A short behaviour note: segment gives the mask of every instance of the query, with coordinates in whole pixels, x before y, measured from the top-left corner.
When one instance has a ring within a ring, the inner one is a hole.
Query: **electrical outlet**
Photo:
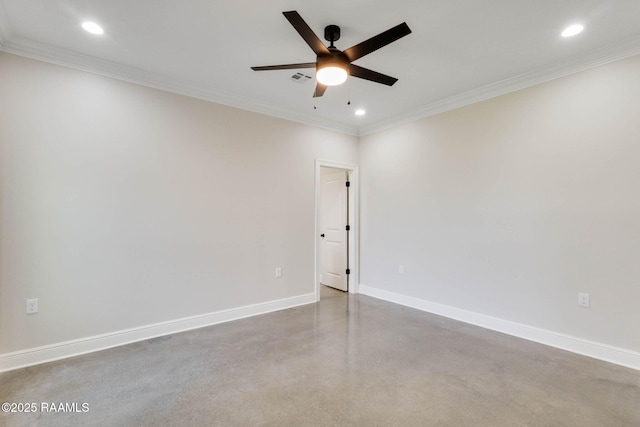
[[[26,301],[26,313],[29,314],[33,314],[38,313],[39,308],[38,307],[38,299],[29,299],[27,300]]]
[[[403,275],[405,273],[405,269],[404,265],[399,265],[398,272],[399,274]]]
[[[276,267],[275,272],[275,277],[278,278],[282,277],[282,268],[280,267]]]
[[[590,306],[590,295],[587,293],[579,293],[578,296],[578,305],[582,307],[589,308]]]

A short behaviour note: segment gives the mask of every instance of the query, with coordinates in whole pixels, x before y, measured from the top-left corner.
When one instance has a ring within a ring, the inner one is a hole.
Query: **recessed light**
[[[94,22],[85,22],[82,24],[82,28],[86,31],[92,34],[99,35],[105,34],[104,33],[104,31],[102,27]]]
[[[574,24],[569,26],[561,33],[562,37],[571,37],[576,35],[582,32],[584,28],[584,26],[579,24]]]
[[[359,109],[355,111],[355,115],[360,116],[361,116],[365,115],[366,111],[362,109]]]

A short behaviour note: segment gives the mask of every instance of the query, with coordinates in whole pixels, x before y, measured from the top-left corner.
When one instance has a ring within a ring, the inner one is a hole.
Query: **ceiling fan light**
[[[333,66],[328,66],[318,69],[316,75],[317,81],[321,84],[328,86],[334,86],[339,85],[345,82],[348,75],[346,69],[338,66],[332,65]]]

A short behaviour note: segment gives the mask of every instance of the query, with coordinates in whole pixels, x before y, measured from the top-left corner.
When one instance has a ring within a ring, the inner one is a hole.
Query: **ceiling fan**
[[[341,84],[350,76],[356,77],[391,86],[399,79],[397,79],[351,63],[352,62],[405,36],[412,32],[406,23],[400,24],[369,39],[342,51],[334,46],[334,42],[340,39],[340,27],[333,25],[325,26],[324,35],[326,40],[331,43],[328,47],[322,42],[298,13],[296,10],[282,13],[314,52],[317,56],[316,62],[250,67],[255,71],[280,70],[289,69],[316,68],[317,82],[313,97],[321,97],[328,87]]]

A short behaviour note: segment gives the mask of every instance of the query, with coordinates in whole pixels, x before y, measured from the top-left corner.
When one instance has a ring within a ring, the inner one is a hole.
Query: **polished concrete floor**
[[[319,303],[142,342],[79,357],[0,374],[0,402],[59,402],[88,404],[88,412],[68,413],[0,414],[0,423],[9,426],[453,426],[640,426],[640,372],[609,364],[364,296],[344,294],[326,289]]]

